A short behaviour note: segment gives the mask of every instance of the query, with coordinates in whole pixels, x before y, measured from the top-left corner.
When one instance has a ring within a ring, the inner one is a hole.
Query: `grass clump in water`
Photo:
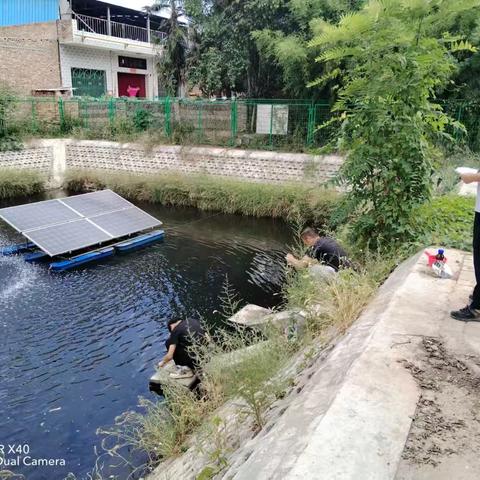
[[[111,188],[121,195],[133,200],[148,201],[164,205],[197,207],[202,210],[217,211],[230,214],[239,214],[256,217],[270,217],[287,219],[300,218],[304,221],[319,225],[327,224],[340,196],[335,191],[316,186],[309,186],[301,184],[267,184],[203,175],[190,175],[168,174],[149,176],[132,176],[94,172],[70,172],[64,186],[71,192],[82,192],[91,189]]]
[[[0,169],[0,200],[5,200],[14,198],[31,196],[39,194],[43,192],[45,187],[45,179],[37,172],[25,170],[5,169]]]

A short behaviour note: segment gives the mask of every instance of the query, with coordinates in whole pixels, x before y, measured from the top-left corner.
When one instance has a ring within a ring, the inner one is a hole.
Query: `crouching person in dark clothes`
[[[202,341],[206,338],[206,334],[200,323],[194,319],[188,319],[182,320],[175,319],[168,322],[168,327],[170,332],[170,336],[166,343],[167,353],[158,365],[159,369],[163,367],[173,359],[178,368],[178,372],[169,374],[171,377],[176,379],[193,377],[194,373],[198,368],[197,357],[191,350],[192,345]]]
[[[333,239],[328,237],[321,237],[313,228],[306,228],[301,234],[301,238],[304,244],[309,247],[307,254],[301,259],[297,259],[293,254],[288,254],[286,258],[288,265],[292,266],[298,269],[302,269],[314,265],[318,262],[332,268],[333,270],[337,271],[341,268],[350,268],[352,265],[345,250]]]

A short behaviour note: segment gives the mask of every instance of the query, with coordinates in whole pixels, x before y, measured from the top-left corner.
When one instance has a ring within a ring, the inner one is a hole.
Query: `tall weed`
[[[39,194],[43,192],[45,187],[45,178],[37,172],[27,170],[3,169],[0,169],[0,200],[10,199],[20,197],[25,197]]]

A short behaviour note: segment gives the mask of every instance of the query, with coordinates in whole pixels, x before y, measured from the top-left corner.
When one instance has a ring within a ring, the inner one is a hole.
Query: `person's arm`
[[[295,268],[300,269],[301,269],[305,268],[317,262],[315,260],[305,255],[302,259],[298,259],[293,255],[289,253],[286,257],[287,264]]]
[[[464,173],[460,175],[461,178],[463,182],[467,184],[476,182],[480,182],[480,172],[476,172],[478,173]]]
[[[318,260],[307,255],[306,255],[300,260],[308,267],[319,263]]]
[[[176,349],[176,345],[174,344],[172,345],[170,345],[166,355],[164,357],[158,365],[159,368],[162,368],[173,359],[174,354]]]

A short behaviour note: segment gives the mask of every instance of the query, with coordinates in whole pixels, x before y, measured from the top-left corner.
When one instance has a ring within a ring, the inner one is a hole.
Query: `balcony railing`
[[[128,39],[148,43],[152,43],[163,42],[167,37],[166,33],[136,26],[121,23],[88,16],[79,14],[74,14],[78,30],[88,32],[115,37],[123,39]]]

